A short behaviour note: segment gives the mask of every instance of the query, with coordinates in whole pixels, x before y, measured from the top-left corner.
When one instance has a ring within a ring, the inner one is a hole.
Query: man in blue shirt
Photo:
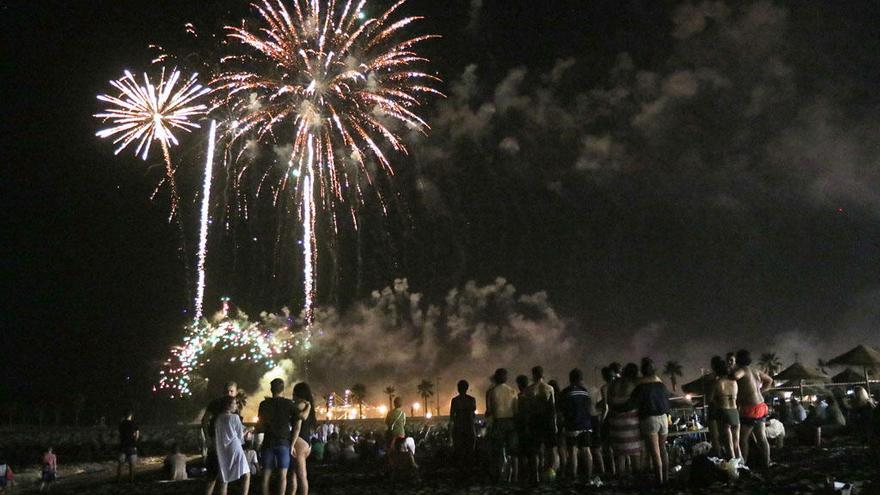
[[[586,471],[586,478],[589,482],[592,478],[593,466],[592,454],[590,449],[592,424],[591,418],[592,398],[583,383],[583,375],[580,369],[575,368],[569,373],[570,385],[562,390],[560,400],[560,409],[563,415],[564,423],[563,427],[567,440],[567,444],[569,451],[569,462],[572,478],[577,479],[579,454]]]

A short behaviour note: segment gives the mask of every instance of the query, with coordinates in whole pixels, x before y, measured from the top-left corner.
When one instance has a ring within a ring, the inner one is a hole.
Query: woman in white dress
[[[224,401],[224,412],[215,419],[215,435],[216,449],[219,467],[218,481],[220,482],[220,495],[226,495],[229,482],[243,478],[242,494],[247,495],[249,491],[250,477],[250,468],[243,447],[245,429],[239,416],[235,413],[236,403],[234,397],[227,397]]]

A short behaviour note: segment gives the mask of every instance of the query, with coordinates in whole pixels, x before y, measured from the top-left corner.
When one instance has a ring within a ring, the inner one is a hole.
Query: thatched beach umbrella
[[[851,350],[828,361],[828,366],[859,366],[863,367],[865,384],[867,389],[870,390],[870,382],[868,372],[869,368],[876,368],[880,367],[880,351],[868,346],[860,344]]]
[[[850,368],[846,368],[843,372],[837,374],[832,377],[832,383],[852,383],[859,382],[864,377]]]
[[[829,390],[822,384],[805,384],[803,380],[794,380],[783,383],[780,388],[791,388],[798,387],[801,397],[808,395],[825,395],[829,394]]]
[[[705,374],[699,378],[681,386],[681,390],[688,394],[701,395],[705,395],[710,391],[714,384],[715,380],[715,374]]]
[[[799,388],[800,396],[803,397],[804,393],[804,380],[819,381],[830,381],[829,377],[820,371],[796,362],[772,378],[779,381],[786,380],[796,382]]]

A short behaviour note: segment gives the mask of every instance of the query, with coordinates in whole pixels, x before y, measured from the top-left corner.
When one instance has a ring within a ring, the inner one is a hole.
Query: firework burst
[[[431,86],[439,78],[414,68],[427,60],[416,53],[413,47],[435,35],[403,36],[403,29],[421,17],[393,18],[405,0],[395,4],[379,17],[367,18],[363,9],[367,0],[339,2],[332,0],[265,0],[252,4],[259,14],[261,25],[257,31],[245,27],[229,27],[229,37],[242,42],[248,54],[225,57],[224,64],[238,67],[221,73],[213,83],[223,93],[222,103],[241,110],[241,116],[232,138],[254,132],[259,139],[269,135],[283,142],[293,142],[290,158],[275,190],[275,201],[292,181],[296,186],[304,232],[303,245],[312,252],[305,254],[304,272],[305,310],[308,320],[313,293],[312,264],[316,259],[313,239],[315,228],[315,198],[321,198],[320,206],[335,211],[334,205],[348,200],[363,201],[362,182],[373,185],[368,163],[375,162],[382,173],[393,175],[394,171],[380,144],[386,143],[397,152],[407,152],[399,133],[403,130],[427,131],[428,124],[415,113],[425,94],[441,94]],[[349,203],[353,223],[357,225],[353,203]],[[334,228],[337,220],[334,213],[331,218]]]
[[[281,179],[281,188],[292,178],[314,175],[322,194],[329,192],[343,200],[343,190],[353,185],[358,174],[371,181],[365,161],[373,156],[387,174],[394,174],[391,165],[379,145],[384,139],[398,152],[407,151],[399,135],[399,126],[424,132],[429,125],[414,112],[423,93],[441,94],[429,84],[440,80],[436,76],[412,69],[415,64],[428,61],[413,51],[414,45],[437,36],[425,35],[400,40],[399,31],[421,17],[408,17],[392,22],[391,18],[405,1],[400,1],[379,17],[362,20],[365,0],[353,7],[352,0],[338,6],[334,1],[266,0],[253,4],[265,25],[257,32],[229,26],[230,36],[256,51],[248,55],[226,57],[225,63],[242,62],[246,70],[224,72],[216,79],[217,89],[227,92],[225,101],[247,107],[234,134],[238,136],[253,130],[261,137],[272,132],[280,124],[293,123],[291,159]],[[316,159],[310,164],[306,159],[310,145]],[[292,4],[293,13],[284,5]]]
[[[119,92],[118,96],[99,95],[98,99],[113,106],[94,116],[114,124],[95,133],[99,138],[113,138],[113,142],[118,145],[115,154],[119,153],[130,145],[136,143],[135,154],[146,160],[153,141],[159,141],[166,166],[166,178],[171,189],[171,212],[169,218],[173,218],[178,208],[179,201],[169,149],[171,144],[177,145],[178,141],[174,135],[173,130],[190,131],[200,126],[193,120],[207,113],[207,105],[194,103],[211,90],[199,84],[196,73],[178,86],[180,72],[175,69],[166,80],[164,67],[157,85],[152,84],[147,74],[143,74],[142,86],[128,70],[123,77],[109,83]]]
[[[182,345],[172,348],[171,355],[163,365],[157,389],[170,393],[171,397],[192,395],[194,382],[204,381],[206,369],[212,358],[225,358],[224,367],[233,366],[237,363],[245,366],[256,365],[266,371],[274,368],[280,360],[289,357],[296,348],[301,347],[302,343],[291,329],[289,315],[285,313],[262,315],[260,321],[251,321],[248,316],[239,310],[233,308],[228,299],[224,298],[222,310],[212,322],[202,319],[189,325]]]

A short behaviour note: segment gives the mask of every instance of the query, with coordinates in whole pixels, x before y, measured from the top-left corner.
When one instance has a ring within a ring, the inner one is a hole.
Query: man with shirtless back
[[[761,392],[773,386],[773,379],[765,373],[752,367],[751,354],[746,350],[741,350],[736,353],[736,362],[738,366],[732,374],[738,385],[737,403],[739,411],[741,427],[740,436],[740,448],[743,458],[748,462],[749,450],[749,441],[753,430],[762,456],[762,463],[764,468],[768,468],[770,464],[770,449],[765,430],[765,421],[768,415],[769,411]]]

